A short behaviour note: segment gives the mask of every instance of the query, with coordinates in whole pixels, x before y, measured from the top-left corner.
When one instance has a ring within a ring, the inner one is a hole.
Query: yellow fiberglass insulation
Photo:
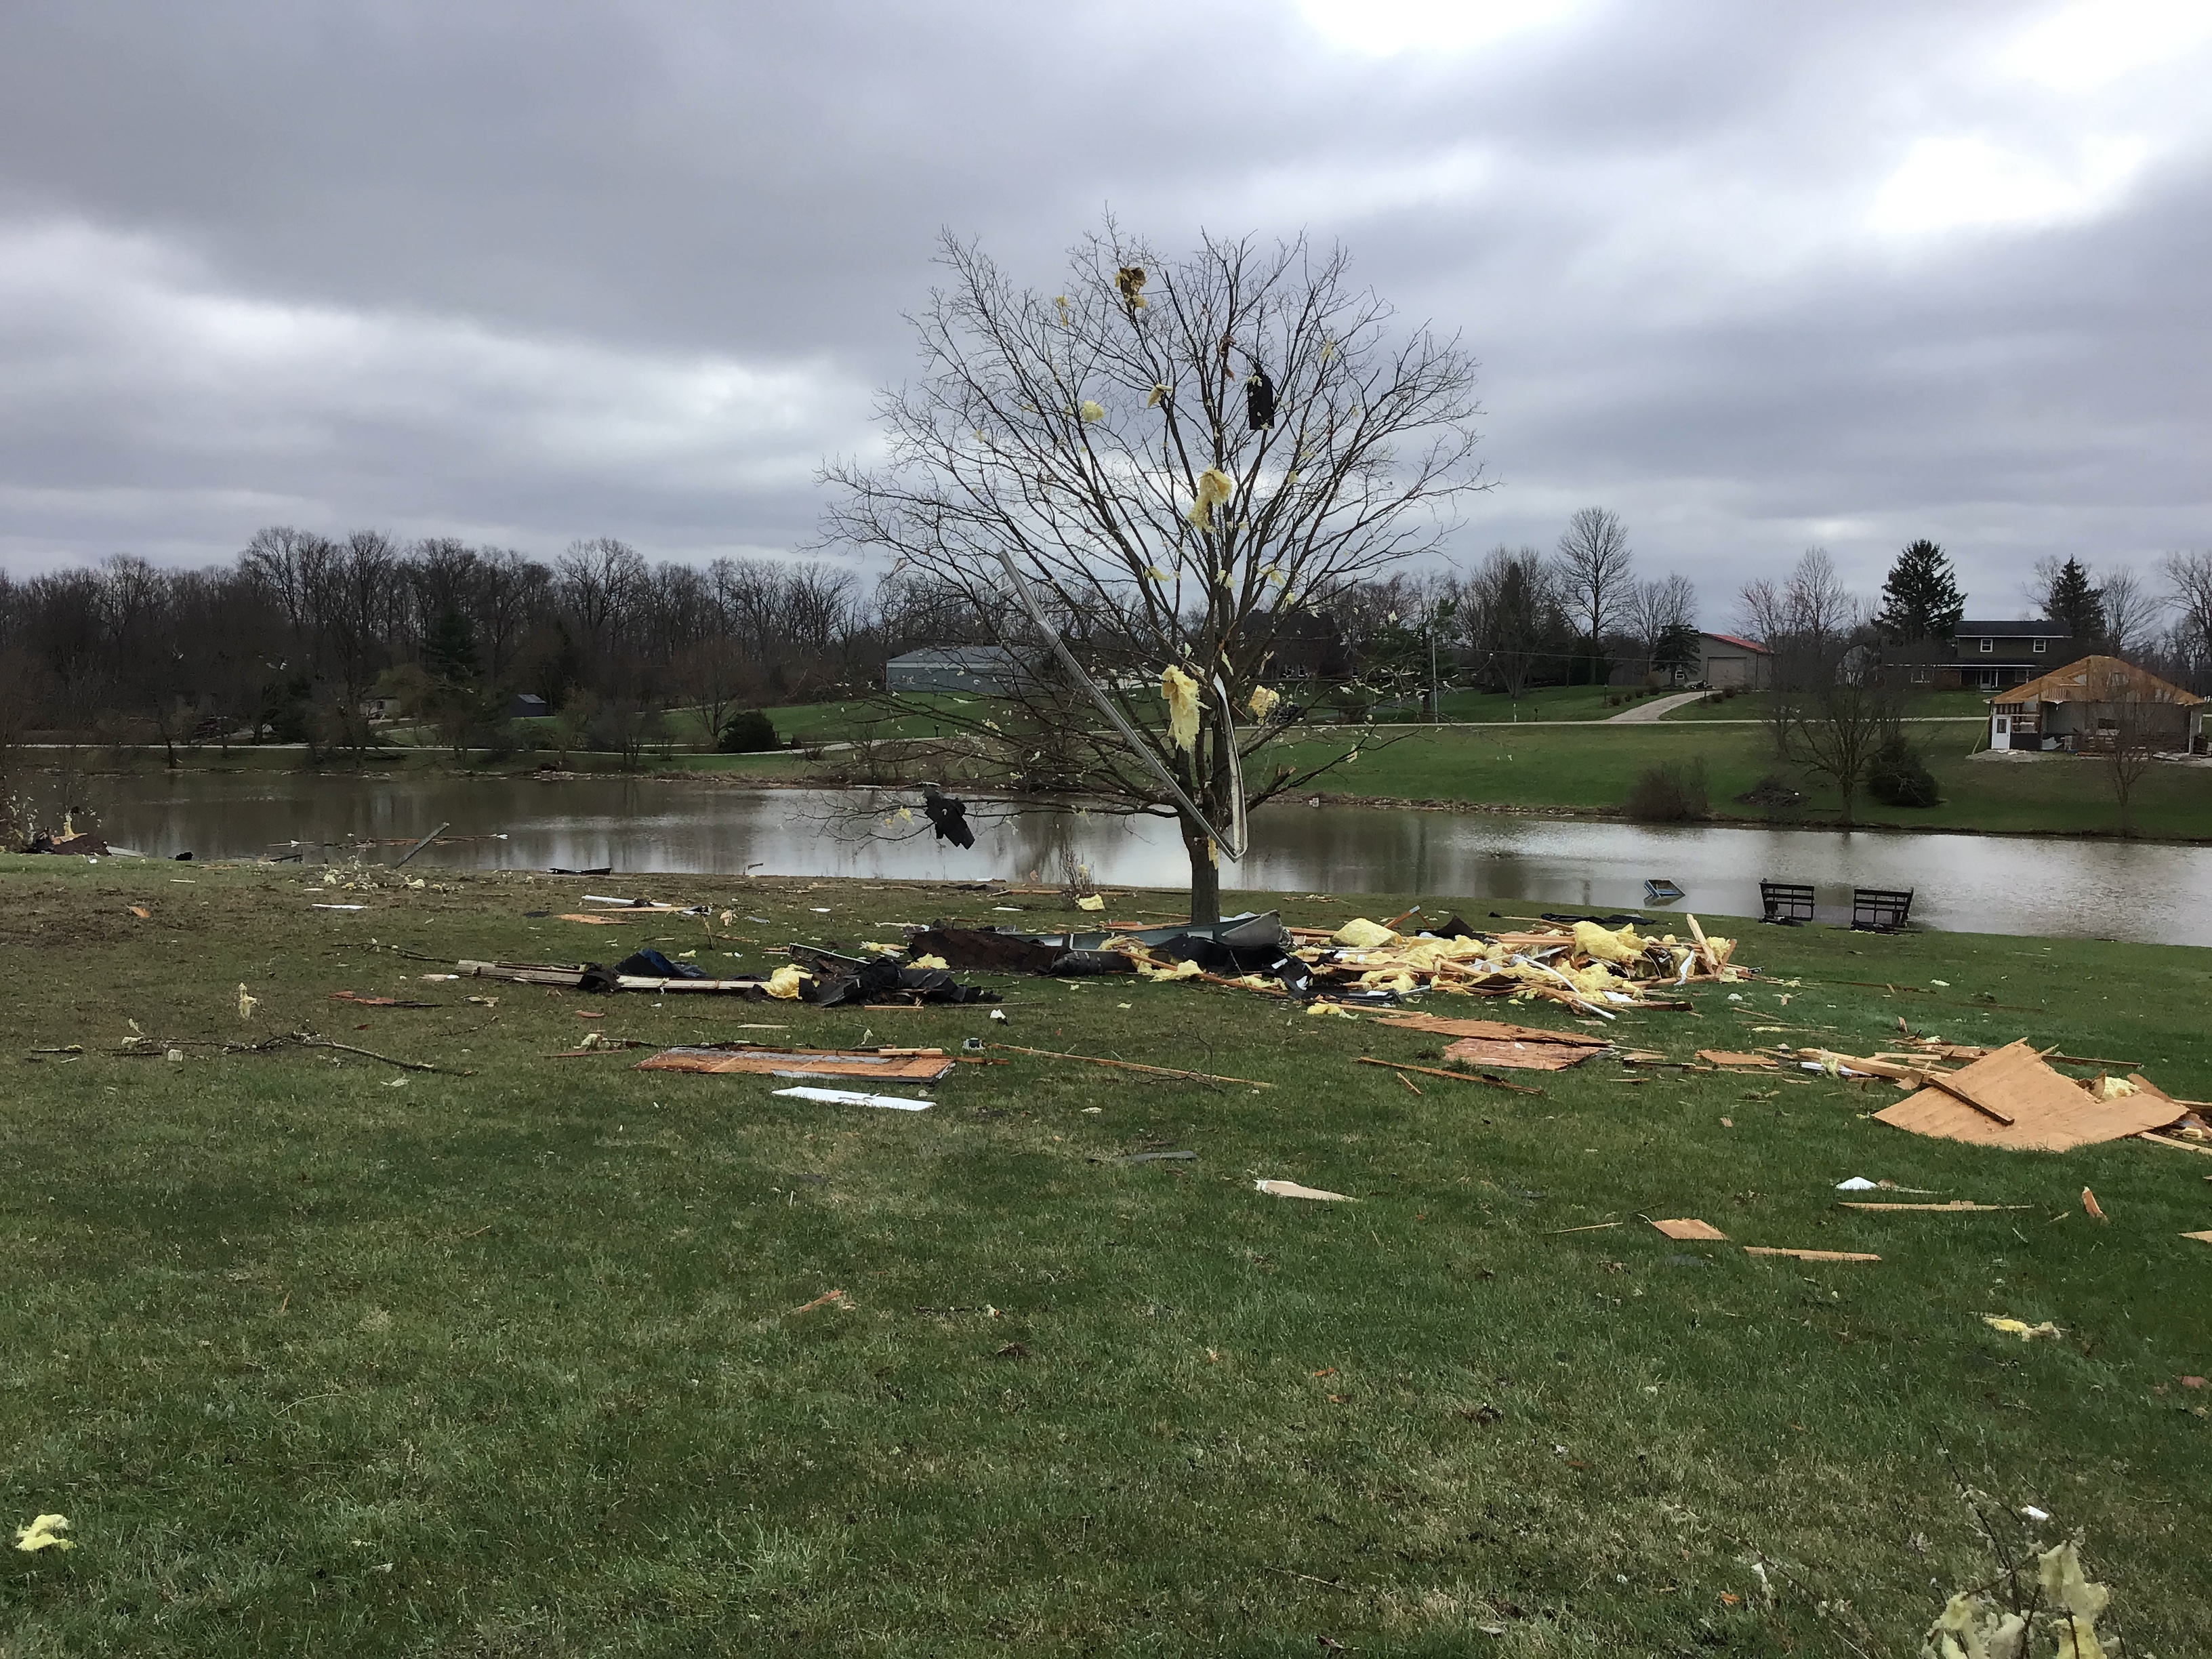
[[[1317,1001],[1309,1005],[1306,1012],[1312,1017],[1334,1017],[1346,1018],[1357,1018],[1356,1014],[1336,1002]]]
[[[2027,1635],[2026,1621],[2017,1613],[2000,1613],[1986,1596],[1960,1593],[1951,1597],[1943,1612],[1928,1632],[1922,1652],[1929,1659],[2022,1659]]]
[[[1623,927],[1617,933],[1589,921],[1577,921],[1573,928],[1575,948],[1578,952],[1604,961],[1625,963],[1637,960],[1643,953],[1645,942],[1635,933],[1632,926]]]
[[[787,964],[776,970],[762,987],[769,996],[781,1000],[798,1000],[800,994],[800,982],[810,975],[796,965]]]
[[[927,955],[915,959],[907,965],[918,969],[946,969],[949,966],[947,961],[940,956]]]
[[[1163,672],[1160,692],[1169,707],[1169,736],[1176,747],[1186,752],[1194,751],[1199,727],[1199,683],[1182,670],[1171,665]]]
[[[1196,498],[1188,514],[1189,521],[1202,531],[1212,529],[1212,513],[1214,506],[1228,501],[1234,493],[1234,481],[1219,469],[1207,468],[1200,474],[1197,483]]]
[[[1170,968],[1155,967],[1139,960],[1136,968],[1140,975],[1154,981],[1174,981],[1200,977],[1204,971],[1196,961],[1184,960]]]
[[[1377,969],[1363,973],[1358,982],[1362,988],[1385,989],[1401,994],[1409,994],[1418,988],[1418,982],[1412,973],[1403,969]]]
[[[1103,405],[1096,401],[1085,399],[1079,404],[1078,411],[1084,422],[1097,423],[1104,420],[1106,412]]]
[[[1331,938],[1333,943],[1361,951],[1372,950],[1397,942],[1400,937],[1390,929],[1364,918],[1356,918],[1343,925]]]
[[[1266,721],[1281,702],[1280,694],[1261,684],[1254,688],[1248,700],[1248,708],[1255,719]]]

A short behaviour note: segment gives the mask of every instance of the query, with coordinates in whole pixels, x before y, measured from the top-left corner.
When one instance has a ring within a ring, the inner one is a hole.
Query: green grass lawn
[[[1360,796],[1608,811],[1619,809],[1640,770],[1661,763],[1704,763],[1715,818],[1765,823],[1774,813],[1735,799],[1771,775],[1805,792],[1806,803],[1777,821],[1825,825],[1837,820],[1836,792],[1774,758],[1771,740],[1761,726],[1680,726],[1663,721],[1655,725],[1411,732],[1327,775],[1313,788]],[[1933,809],[1885,807],[1861,791],[1855,817],[1861,825],[2028,833],[2117,833],[2118,811],[2106,763],[2094,757],[2057,757],[2021,764],[1969,759],[1979,728],[1931,725],[1916,731],[1945,799]],[[2176,840],[2212,836],[2212,769],[2154,765],[2136,787],[2132,813],[2136,834]],[[1289,746],[1284,763],[1303,767],[1349,750],[1356,732],[1340,727]]]
[[[2056,1156],[2008,1153],[1905,1136],[1865,1115],[1896,1093],[1805,1076],[1640,1075],[1600,1060],[1520,1095],[1357,1065],[1361,1054],[1434,1065],[1438,1041],[1192,985],[1005,979],[1006,1024],[975,1008],[861,1013],[418,979],[459,956],[607,959],[648,941],[750,967],[791,938],[856,940],[941,916],[1064,927],[1059,901],[896,885],[670,878],[633,884],[734,910],[734,935],[668,920],[595,929],[527,915],[574,905],[574,883],[452,875],[328,896],[362,912],[316,911],[297,874],[0,860],[11,1049],[0,1204],[10,1524],[67,1513],[76,1550],[0,1556],[0,1627],[12,1655],[1314,1654],[1562,1656],[1910,1654],[1948,1591],[1994,1571],[1953,1471],[2050,1540],[2079,1530],[2137,1653],[2212,1651],[2203,1551],[2212,1425],[2184,1376],[2212,1373],[2212,1249],[2177,1235],[2212,1224],[2212,1161],[2128,1142]],[[2204,951],[1943,934],[1890,939],[1748,927],[1738,959],[1800,981],[1698,991],[1694,1013],[1625,1013],[1618,1036],[1673,1054],[1785,1042],[1872,1048],[1905,1017],[1918,1030],[2137,1060],[2177,1095],[2212,1091]],[[767,1024],[801,1043],[1011,1042],[1262,1080],[1271,1090],[1158,1079],[1002,1052],[946,1079],[923,1115],[776,1100],[774,1079],[641,1073],[622,1054],[557,1060],[587,1030],[658,1043],[728,1037]],[[337,1051],[119,1058],[132,1023],[156,1038],[252,1038],[299,1029],[470,1074],[410,1073]],[[1835,1182],[1856,1174],[2021,1211],[1881,1216],[1838,1208]],[[1879,1265],[1806,1264],[1663,1239],[1638,1218],[1700,1216],[1739,1242],[1878,1252]],[[1356,1195],[1355,1204],[1298,1204],[1253,1191],[1273,1176]],[[2024,1344],[1987,1329],[1985,1312],[2059,1324],[2063,1338]],[[1158,1146],[1196,1151],[1187,1163],[1093,1162]],[[1292,921],[1340,921],[1346,904],[1303,898]],[[434,1004],[380,1009],[331,1000],[342,990]],[[1557,1024],[1558,1008],[1444,1007]],[[1109,910],[1171,908],[1171,895],[1132,895]],[[1871,1634],[1815,1608],[1846,1599]]]

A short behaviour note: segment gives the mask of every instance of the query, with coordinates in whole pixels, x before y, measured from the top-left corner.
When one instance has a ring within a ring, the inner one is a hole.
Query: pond
[[[453,828],[414,862],[475,868],[613,867],[616,871],[1056,882],[1079,863],[1103,885],[1171,887],[1188,880],[1181,845],[1166,821],[1097,814],[994,817],[975,804],[976,847],[966,852],[934,842],[918,813],[910,825],[894,816],[910,796],[873,798],[816,791],[750,790],[665,779],[365,776],[266,772],[189,772],[100,778],[95,797],[110,840],[156,855],[191,848],[201,858],[264,856],[301,843],[310,862],[363,855],[387,861],[442,822]],[[1620,823],[1292,804],[1257,813],[1248,858],[1223,870],[1224,888],[1340,895],[1373,890],[1628,910],[1642,908],[1645,878],[1668,877],[1686,890],[1681,907],[1732,915],[1757,915],[1760,878],[1814,884],[1823,920],[1847,919],[1853,885],[1915,888],[1914,920],[1952,930],[2212,945],[2212,848],[2021,837],[1753,828],[1661,828]]]

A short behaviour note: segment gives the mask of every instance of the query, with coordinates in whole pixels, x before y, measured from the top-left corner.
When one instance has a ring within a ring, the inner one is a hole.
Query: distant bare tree
[[[1401,327],[1387,304],[1354,282],[1342,251],[1206,237],[1191,255],[1170,260],[1109,222],[1074,250],[1064,293],[1024,291],[976,247],[948,239],[940,258],[947,278],[914,318],[924,358],[919,379],[881,398],[888,459],[831,466],[828,537],[954,588],[1024,665],[1005,700],[949,709],[957,740],[916,756],[916,764],[955,765],[1024,805],[1174,817],[1190,862],[1194,919],[1218,915],[1218,872],[1208,826],[1224,826],[1322,769],[1276,748],[1304,711],[1266,683],[1285,632],[1355,584],[1437,549],[1452,527],[1454,503],[1478,484],[1474,362],[1455,340]],[[1127,733],[1103,720],[1086,679]]]
[[[1867,675],[1855,681],[1844,678],[1831,668],[1823,680],[1776,694],[1782,751],[1790,759],[1832,784],[1840,796],[1840,823],[1849,827],[1855,820],[1855,799],[1883,744],[1899,732],[1903,710],[1903,696],[1884,676]]]
[[[1805,550],[1781,586],[1765,577],[1746,584],[1739,592],[1735,621],[1746,636],[1778,651],[1790,643],[1824,652],[1863,620],[1863,605],[1844,588],[1826,550],[1816,546]]]
[[[1561,599],[1589,644],[1592,682],[1602,678],[1596,672],[1604,635],[1616,625],[1633,589],[1633,560],[1626,530],[1618,515],[1605,508],[1592,507],[1576,511],[1557,544],[1557,583]]]
[[[2104,636],[2097,644],[2111,655],[2127,657],[2147,649],[2155,637],[2166,605],[2163,597],[2153,591],[2132,568],[2119,567],[2102,572],[2101,585]]]
[[[717,633],[699,640],[680,650],[672,665],[674,685],[678,692],[698,709],[705,734],[702,747],[714,749],[730,717],[740,702],[743,690],[754,677],[737,641],[726,634]]]
[[[1745,584],[1740,591],[1733,620],[1739,633],[1747,639],[1770,647],[1787,631],[1787,613],[1782,590],[1771,578],[1759,578]]]
[[[1671,573],[1662,579],[1633,584],[1627,608],[1629,629],[1636,637],[1644,657],[1647,674],[1657,666],[1663,652],[1686,630],[1694,630],[1697,608],[1695,587],[1685,576]]]
[[[2162,746],[2160,740],[2171,728],[2158,720],[2153,708],[2131,690],[2113,705],[2113,724],[2099,733],[2110,738],[2110,746],[2104,754],[2107,780],[2113,791],[2118,811],[2120,834],[2124,837],[2132,835],[2131,805],[2135,788]]]
[[[1565,644],[1565,631],[1552,568],[1535,548],[1525,546],[1513,551],[1501,545],[1492,551],[1468,583],[1468,629],[1469,642],[1478,659],[1513,700],[1519,701],[1536,665]]]

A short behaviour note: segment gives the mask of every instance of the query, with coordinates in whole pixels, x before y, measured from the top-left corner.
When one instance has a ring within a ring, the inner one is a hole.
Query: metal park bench
[[[1814,914],[1814,888],[1810,884],[1760,881],[1763,922],[1788,926],[1803,925],[1813,921]]]
[[[1890,890],[1858,888],[1854,890],[1852,928],[1859,930],[1887,933],[1906,928],[1915,890]]]

